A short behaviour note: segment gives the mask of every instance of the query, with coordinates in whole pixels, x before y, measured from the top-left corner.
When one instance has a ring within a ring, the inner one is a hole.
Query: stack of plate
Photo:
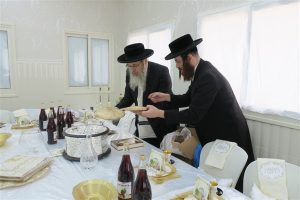
[[[41,177],[41,174],[45,174],[45,172],[47,172],[52,161],[52,158],[47,157],[43,157],[29,156],[18,155],[11,158],[1,163],[0,168],[0,188],[23,185],[27,183],[37,179],[37,177]]]

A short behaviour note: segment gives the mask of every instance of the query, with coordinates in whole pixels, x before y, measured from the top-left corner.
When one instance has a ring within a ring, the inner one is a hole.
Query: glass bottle
[[[56,144],[57,142],[57,136],[56,125],[54,119],[53,112],[51,109],[49,112],[48,119],[47,130],[48,140],[48,144]]]
[[[65,122],[68,128],[72,127],[71,126],[74,122],[72,114],[70,107],[69,108],[68,106],[67,111]]]
[[[64,113],[62,107],[59,107],[57,114],[57,129],[58,139],[64,139],[64,137],[63,133],[65,125],[64,118]]]
[[[136,180],[135,181],[133,191],[133,199],[136,200],[151,200],[152,198],[152,194],[151,187],[147,174],[145,162],[145,157],[144,155],[140,155],[140,159],[139,168]]]
[[[85,129],[86,138],[85,138],[80,150],[81,150],[80,164],[83,169],[91,169],[95,167],[97,163],[98,159],[97,153],[96,152],[93,146],[92,139],[92,130],[88,125]]]
[[[63,107],[60,105],[57,107],[57,113],[56,111],[57,114],[57,118],[59,114],[59,109]]]
[[[129,151],[129,144],[125,142],[124,147],[123,155],[121,163],[119,167],[118,174],[118,181],[117,186],[118,196],[118,200],[122,200],[126,199],[127,200],[131,200],[132,198],[133,191],[134,171],[131,161]]]
[[[52,110],[54,119],[56,119],[56,114],[54,108],[55,107],[50,107],[50,110]]]
[[[42,104],[42,107],[40,111],[39,118],[39,127],[40,131],[46,131],[48,121],[47,120],[47,116],[45,110],[45,109]]]

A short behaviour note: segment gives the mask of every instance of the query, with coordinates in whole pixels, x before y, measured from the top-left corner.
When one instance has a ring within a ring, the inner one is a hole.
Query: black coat
[[[246,120],[237,102],[230,85],[223,75],[210,63],[201,59],[195,72],[194,78],[187,92],[182,95],[171,95],[171,104],[175,107],[189,107],[189,108],[181,111],[175,110],[165,110],[165,119],[170,123],[181,123],[191,125],[195,127],[197,134],[202,145],[204,145],[209,142],[219,139],[235,142],[248,153],[248,163],[254,160],[253,151],[249,132]]]
[[[167,67],[152,62],[148,62],[148,67],[146,81],[146,85],[145,90],[143,94],[143,106],[149,105],[153,105],[160,109],[171,109],[170,103],[166,102],[154,103],[149,99],[148,100],[148,95],[154,92],[172,93],[172,85],[170,75]],[[168,133],[174,131],[176,128],[176,124],[167,124],[165,119],[157,118],[152,119],[148,118],[148,120],[153,130],[156,135],[159,142],[161,142],[162,138]],[[126,76],[126,84],[124,97],[121,100],[115,107],[122,108],[127,107],[133,104],[137,105],[138,89],[133,90],[130,88],[129,81],[130,77],[127,69]]]

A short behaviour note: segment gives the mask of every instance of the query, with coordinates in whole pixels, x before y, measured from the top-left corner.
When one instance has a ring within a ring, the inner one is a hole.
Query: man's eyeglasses
[[[142,62],[142,61],[137,62],[139,63],[130,63],[126,64],[127,67],[132,68],[136,68],[140,66]]]

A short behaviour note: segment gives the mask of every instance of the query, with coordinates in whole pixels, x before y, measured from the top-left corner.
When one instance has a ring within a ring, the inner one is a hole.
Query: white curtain
[[[229,80],[238,101],[241,102],[244,80],[245,80],[244,73],[246,69],[246,64],[247,60],[246,56],[247,48],[247,35],[248,15],[243,8],[238,10],[230,11],[223,13],[206,16],[202,21],[200,28],[201,37],[203,38],[203,42],[198,46],[200,54],[202,58],[209,61]]]
[[[108,40],[98,39],[93,39],[91,40],[92,50],[92,86],[96,86],[107,85],[109,84],[109,42]]]
[[[171,66],[171,61],[169,60],[165,60],[165,56],[168,54],[170,50],[169,50],[168,46],[171,41],[171,35],[172,35],[170,27],[165,29],[161,30],[150,33],[149,34],[149,48],[154,50],[154,52],[153,56],[151,56],[150,60],[152,61],[168,67],[168,68],[170,72]]]
[[[299,29],[300,15],[300,10],[299,3],[294,3],[283,5],[276,5],[261,9],[253,10],[252,13],[251,35],[250,46],[247,95],[244,105],[250,109],[262,112],[268,112],[272,111],[281,113],[285,111],[300,113],[300,64],[299,60],[300,44],[300,33]]]
[[[80,86],[88,86],[88,66],[87,53],[88,49],[87,42],[88,42],[87,38],[73,37],[68,37],[68,57],[69,77],[69,86],[77,87]]]
[[[9,58],[8,39],[8,36],[7,31],[4,31],[0,30],[0,88],[3,89],[7,89],[11,88],[10,81],[10,75]]]
[[[199,17],[199,29],[200,37],[203,37],[203,41],[200,47],[200,56],[209,61],[228,79],[241,106],[249,110],[265,113],[269,113],[288,116],[294,118],[300,118],[300,30],[300,2],[291,2],[286,4],[272,3],[261,5],[254,5],[225,12]]]

